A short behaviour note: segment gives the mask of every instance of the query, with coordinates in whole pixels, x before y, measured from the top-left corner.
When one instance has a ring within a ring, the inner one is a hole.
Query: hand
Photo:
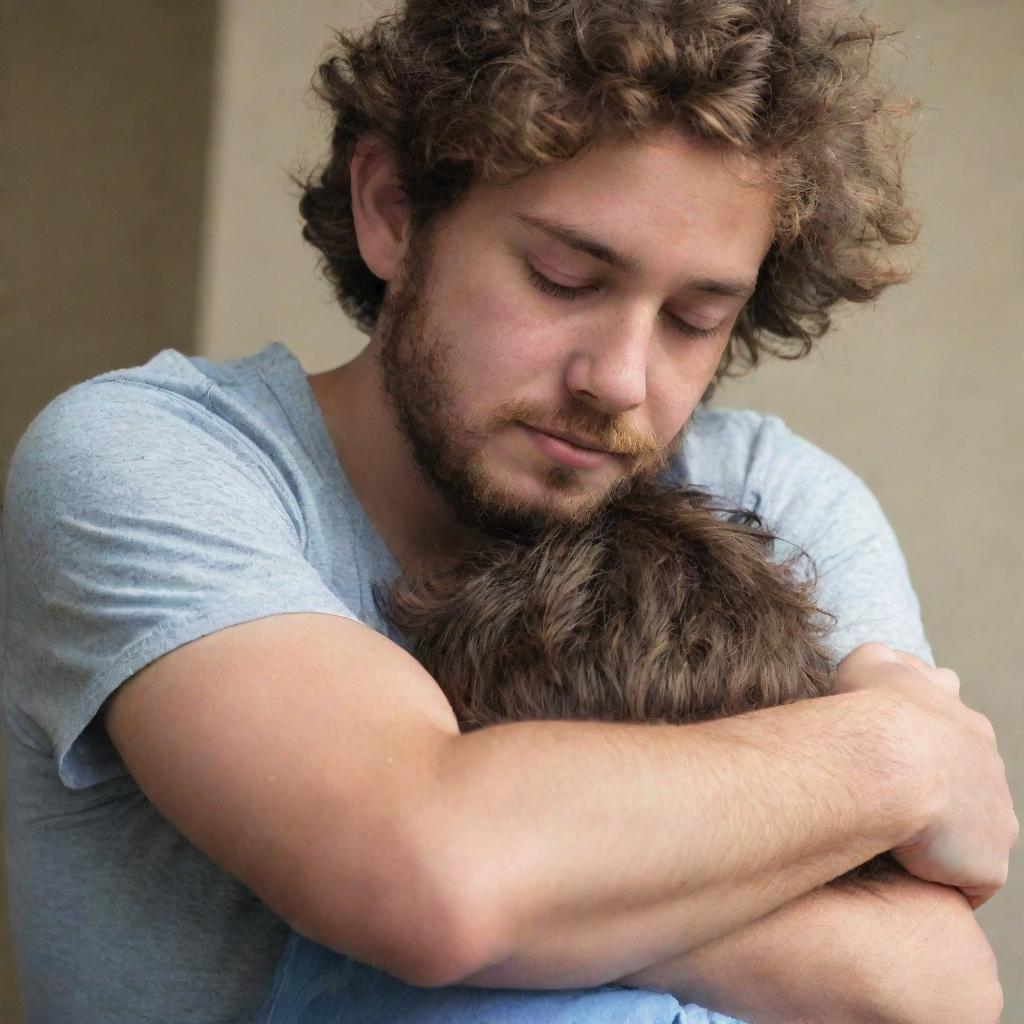
[[[974,909],[990,899],[1006,882],[1009,853],[1020,832],[1006,780],[1005,766],[997,750],[995,734],[989,719],[964,705],[959,698],[959,678],[949,669],[931,667],[920,659],[875,642],[859,646],[844,659],[837,670],[833,693],[872,689],[890,694],[902,710],[911,712],[902,731],[907,766],[921,781],[921,816],[913,833],[891,850],[893,855],[913,876],[959,888]]]

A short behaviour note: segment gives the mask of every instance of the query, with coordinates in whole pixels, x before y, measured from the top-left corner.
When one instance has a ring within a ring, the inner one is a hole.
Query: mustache
[[[583,405],[553,406],[522,400],[511,400],[501,406],[489,426],[495,428],[512,421],[519,421],[541,429],[554,429],[577,435],[614,454],[645,458],[657,456],[662,450],[653,434],[639,430],[625,422],[622,417],[610,416]]]

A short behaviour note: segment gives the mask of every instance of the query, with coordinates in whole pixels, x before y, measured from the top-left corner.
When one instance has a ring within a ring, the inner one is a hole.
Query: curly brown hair
[[[770,558],[776,537],[754,513],[725,504],[698,487],[642,481],[586,525],[553,524],[527,539],[490,539],[422,572],[398,578],[387,592],[379,586],[375,595],[381,612],[413,645],[414,654],[442,688],[464,732],[505,721],[570,718],[679,724],[713,719],[830,693],[832,666],[825,640],[835,618],[814,604],[815,566],[800,551],[779,564]]]
[[[672,126],[756,158],[770,171],[776,206],[776,236],[760,271],[757,289],[740,315],[715,379],[755,366],[764,352],[792,360],[807,354],[830,325],[830,311],[838,301],[867,302],[910,274],[897,249],[917,237],[917,221],[904,203],[901,162],[909,102],[896,102],[874,74],[873,54],[882,32],[864,17],[828,20],[810,0],[411,0],[358,33],[337,33],[338,51],[320,66],[315,87],[334,113],[329,160],[306,182],[300,205],[304,238],[319,249],[341,305],[362,331],[372,333],[387,288],[360,257],[351,209],[349,164],[359,137],[375,132],[391,147],[416,231],[450,208],[477,182],[507,182],[574,156],[598,141],[634,139],[650,130]]]

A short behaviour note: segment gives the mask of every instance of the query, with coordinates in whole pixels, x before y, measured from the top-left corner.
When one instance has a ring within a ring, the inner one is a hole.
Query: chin
[[[570,469],[556,466],[545,474],[511,474],[496,476],[477,474],[474,500],[475,512],[483,522],[501,524],[503,531],[514,532],[534,530],[558,524],[582,523],[590,520],[624,484],[623,478],[601,483],[587,481],[584,475]]]

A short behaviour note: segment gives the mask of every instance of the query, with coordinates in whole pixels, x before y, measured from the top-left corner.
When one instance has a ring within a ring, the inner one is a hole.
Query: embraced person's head
[[[826,641],[831,617],[814,605],[814,569],[799,551],[779,562],[771,558],[776,540],[753,513],[732,509],[697,488],[639,483],[583,527],[554,523],[527,543],[511,538],[490,540],[420,574],[405,574],[377,598],[386,616],[409,641],[416,656],[442,688],[464,731],[508,721],[567,718],[680,724],[712,719],[830,693],[832,670]]]
[[[502,538],[461,553],[445,566],[420,575],[401,577],[377,599],[385,616],[407,637],[415,654],[443,690],[464,731],[513,721],[575,719],[677,724],[704,721],[829,694],[833,670],[827,645],[831,617],[814,604],[815,571],[800,551],[777,561],[776,539],[754,514],[730,508],[699,489],[640,483],[583,528],[555,523],[528,543]],[[887,858],[854,872],[857,879],[887,877],[893,865]]]

